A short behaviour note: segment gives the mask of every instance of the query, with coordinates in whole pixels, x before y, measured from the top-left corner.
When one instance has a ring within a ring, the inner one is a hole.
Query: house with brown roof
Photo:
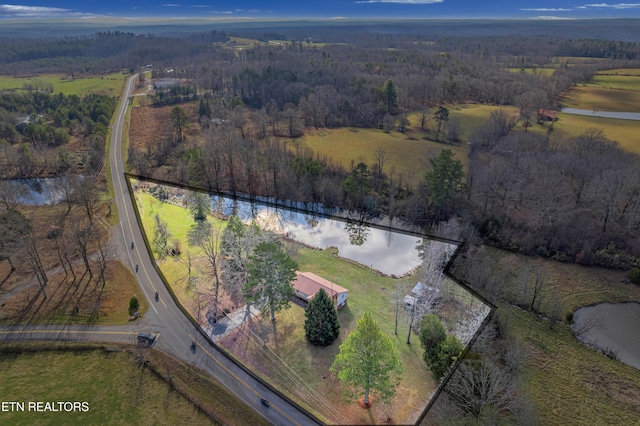
[[[557,113],[554,111],[547,110],[540,108],[538,112],[537,118],[538,122],[549,121],[553,122],[557,120]]]
[[[302,272],[296,271],[296,278],[292,283],[297,297],[308,303],[322,287],[333,301],[335,306],[339,309],[347,304],[348,290],[317,275],[310,272]]]

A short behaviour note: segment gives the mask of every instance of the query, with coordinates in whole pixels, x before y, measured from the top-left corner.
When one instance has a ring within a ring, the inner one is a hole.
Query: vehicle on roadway
[[[270,405],[269,401],[264,398],[261,398],[261,403],[266,407],[270,407]]]

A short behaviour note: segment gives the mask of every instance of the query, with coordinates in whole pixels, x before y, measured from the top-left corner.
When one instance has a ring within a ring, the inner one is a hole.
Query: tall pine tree
[[[337,312],[331,299],[323,289],[320,289],[309,303],[305,312],[306,319],[304,326],[306,339],[312,344],[318,346],[326,346],[332,343],[338,337],[340,327],[337,316]]]

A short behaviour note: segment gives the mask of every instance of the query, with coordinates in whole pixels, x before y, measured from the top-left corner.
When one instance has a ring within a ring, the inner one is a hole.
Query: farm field
[[[640,76],[640,68],[620,68],[616,69],[602,70],[597,72],[597,75],[610,75],[633,76]]]
[[[609,75],[597,74],[587,85],[587,87],[599,87],[608,89],[640,91],[640,76],[634,75]]]
[[[87,77],[83,76],[77,77],[73,80],[67,75],[61,74],[51,74],[28,77],[0,76],[0,90],[23,90],[24,84],[35,84],[39,83],[50,84],[53,88],[53,93],[63,93],[67,95],[75,95],[82,96],[91,93],[103,93],[110,96],[115,96],[119,95],[127,75],[122,73],[107,74],[109,75]]]
[[[468,148],[467,141],[475,129],[487,120],[491,112],[502,109],[515,115],[517,110],[513,107],[502,107],[486,105],[476,105],[462,104],[448,106],[450,113],[450,120],[457,120],[460,124],[460,133],[461,143],[454,145],[434,141],[436,122],[432,119],[434,108],[427,113],[428,120],[427,125],[430,131],[424,133],[420,128],[420,113],[414,113],[409,116],[411,127],[404,133],[394,131],[386,133],[379,129],[344,128],[334,129],[326,129],[310,132],[302,138],[302,144],[321,156],[325,156],[340,164],[347,169],[351,168],[352,161],[356,163],[363,161],[368,164],[373,164],[375,160],[375,151],[381,147],[385,152],[385,169],[388,174],[393,167],[396,173],[403,173],[412,183],[420,180],[430,157],[440,149],[449,149],[453,151],[456,159],[461,161],[466,168]]]
[[[614,89],[592,86],[578,86],[571,90],[561,98],[561,103],[563,107],[575,108],[592,110],[609,111],[634,112],[640,110],[640,90],[632,90]]]
[[[554,125],[554,130],[570,137],[577,136],[584,133],[587,129],[594,128],[601,129],[607,138],[619,142],[621,147],[626,150],[640,155],[640,121],[615,119],[585,116],[570,114],[558,113],[558,120]]]
[[[3,346],[0,367],[3,373],[3,384],[0,388],[0,398],[4,401],[83,401],[89,403],[89,410],[85,412],[1,412],[0,417],[3,424],[108,424],[112,425],[131,424],[149,425],[160,424],[192,424],[265,425],[265,420],[234,397],[219,383],[206,375],[194,374],[193,368],[154,350],[142,350],[130,346],[114,345],[115,351],[105,352],[103,345],[91,344],[62,344],[54,345],[48,344],[11,344]],[[143,366],[136,357],[142,355],[147,359],[147,365]],[[169,373],[172,375],[172,386],[167,382]]]

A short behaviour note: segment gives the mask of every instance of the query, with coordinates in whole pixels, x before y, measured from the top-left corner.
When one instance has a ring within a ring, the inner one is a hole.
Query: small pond
[[[597,117],[618,119],[633,120],[640,120],[640,112],[616,112],[608,111],[590,110],[571,108],[561,108],[559,112],[570,114],[590,116]]]
[[[21,204],[39,206],[56,204],[63,199],[63,194],[60,188],[60,184],[70,177],[63,176],[62,177],[46,178],[36,178],[16,179],[9,181],[11,185],[19,186],[24,192],[24,196],[21,200]]]
[[[577,338],[585,344],[612,355],[619,360],[640,370],[640,303],[603,303],[597,305],[578,309],[574,314],[572,328]]]
[[[368,226],[355,221],[341,221],[280,208],[222,197],[212,196],[212,209],[227,216],[235,211],[239,218],[245,222],[249,222],[255,219],[261,227],[310,246],[322,249],[336,247],[340,256],[354,261],[388,275],[401,276],[411,272],[419,266],[421,262],[416,246],[422,241],[422,237]],[[436,241],[432,241],[433,244],[441,244],[449,257],[455,251],[456,245]]]

